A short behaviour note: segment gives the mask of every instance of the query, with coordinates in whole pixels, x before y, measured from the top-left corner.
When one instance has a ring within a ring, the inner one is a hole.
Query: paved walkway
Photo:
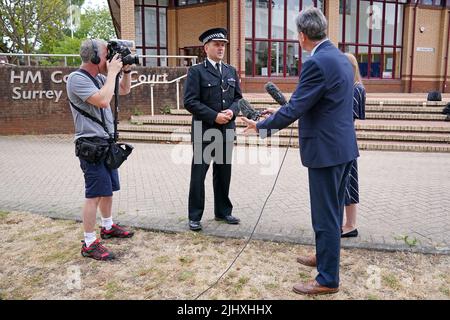
[[[410,249],[416,251],[450,254],[450,154],[378,152],[363,151],[359,162],[361,203],[359,207],[358,226],[361,236],[355,239],[344,239],[342,246],[385,249]],[[84,197],[83,181],[81,171],[73,150],[72,138],[68,136],[1,136],[0,141],[0,211],[22,210],[38,213],[57,218],[79,219]],[[187,198],[190,172],[191,150],[190,145],[136,144],[134,153],[120,170],[122,190],[115,195],[114,210],[115,220],[124,224],[156,230],[182,232],[187,231]],[[236,147],[231,190],[231,198],[234,204],[234,214],[242,219],[240,226],[226,225],[213,220],[211,170],[208,174],[206,186],[207,194],[206,212],[203,219],[204,233],[213,235],[231,237],[245,237],[250,234],[259,215],[262,205],[270,190],[285,149],[277,149]],[[311,226],[307,170],[300,165],[298,149],[290,149],[277,185],[256,230],[255,238],[270,240],[312,244],[314,240]]]

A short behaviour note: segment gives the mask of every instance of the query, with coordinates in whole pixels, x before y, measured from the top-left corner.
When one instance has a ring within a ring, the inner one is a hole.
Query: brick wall
[[[230,64],[234,66],[240,74],[241,77],[245,76],[245,1],[241,1],[239,9],[239,1],[231,1],[229,7],[230,5],[230,17],[229,36],[230,46],[229,44],[230,58]],[[240,16],[241,24],[239,18]]]
[[[201,33],[211,28],[220,27],[228,28],[227,13],[227,1],[218,1],[216,2],[184,7],[179,7],[175,9],[169,10],[168,26],[169,38],[169,50],[173,53],[179,54],[178,49],[183,47],[198,46],[202,45],[198,39]]]
[[[339,27],[339,0],[329,0],[325,2],[325,14],[327,18],[328,22],[328,28],[327,33],[328,37],[336,46],[338,45],[340,28]]]
[[[417,6],[416,21],[414,25],[414,6],[405,6],[405,16],[403,46],[402,69],[401,73],[404,84],[404,92],[408,92],[411,72],[411,63],[413,63],[412,92],[426,92],[432,90],[442,90],[442,85],[444,80],[447,51],[448,23],[448,11],[437,8]],[[429,52],[417,51],[417,47],[427,48],[431,48],[434,50]],[[424,27],[424,31],[420,32],[420,27]],[[414,39],[414,48],[412,48],[413,37]],[[410,59],[414,55],[414,60]]]
[[[48,134],[73,133],[73,122],[66,93],[65,82],[56,83],[51,80],[51,76],[55,71],[60,72],[55,77],[57,81],[61,81],[62,77],[72,72],[76,68],[36,67],[0,67],[0,83],[4,84],[0,88],[0,134]],[[135,113],[151,114],[151,103],[150,86],[145,84],[132,89],[129,96],[120,96],[120,119],[125,120]],[[154,88],[155,113],[161,113],[161,109],[167,106],[176,109],[176,83],[157,85]],[[135,67],[138,74],[133,76],[133,80],[140,75],[168,74],[167,78],[168,82],[187,73],[187,68],[163,68]],[[37,81],[20,84],[18,78],[11,83],[12,70],[17,77],[23,72],[24,76],[29,72],[35,76],[39,70],[42,82]],[[50,99],[46,98],[44,93],[39,99],[40,91],[52,91],[63,92],[58,102],[54,96]],[[180,99],[182,107],[184,79],[180,83]],[[23,99],[23,93],[27,97],[31,94],[31,99]],[[14,100],[20,94],[21,98]],[[32,97],[34,91],[35,98]]]
[[[264,85],[269,81],[273,82],[279,87],[282,92],[288,93],[292,93],[295,89],[298,83],[298,78],[265,78],[261,77],[257,78],[246,77],[242,79],[242,83],[241,85],[244,93],[265,93]],[[377,79],[367,80],[363,80],[364,85],[368,93],[404,93],[408,92],[409,87],[409,83],[408,79],[400,80],[383,80]],[[413,79],[412,92],[423,93],[439,89],[442,82],[435,80],[427,80]]]
[[[135,24],[134,5],[134,1],[124,0],[120,0],[120,18],[121,34],[121,38],[129,40],[135,40]]]

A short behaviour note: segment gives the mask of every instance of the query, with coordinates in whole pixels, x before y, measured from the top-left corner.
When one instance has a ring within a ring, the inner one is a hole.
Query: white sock
[[[94,232],[90,233],[86,233],[85,231],[84,235],[85,239],[85,243],[88,248],[93,242],[95,242],[96,238],[96,233]]]
[[[113,222],[112,216],[108,218],[105,218],[101,217],[102,225],[106,230],[110,230],[112,228]]]

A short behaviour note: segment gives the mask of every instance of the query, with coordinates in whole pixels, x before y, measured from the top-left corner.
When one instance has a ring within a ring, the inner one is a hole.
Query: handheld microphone
[[[267,82],[265,85],[265,89],[270,96],[280,105],[282,106],[288,103],[285,97],[281,91],[275,84],[271,82]]]
[[[262,115],[260,111],[255,110],[248,101],[244,99],[240,99],[238,103],[238,106],[242,115],[248,119],[256,121],[258,121],[261,116]]]

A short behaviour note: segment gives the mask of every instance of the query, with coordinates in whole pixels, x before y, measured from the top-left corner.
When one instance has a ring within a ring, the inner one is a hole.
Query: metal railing
[[[132,89],[141,85],[146,84],[150,84],[151,104],[151,115],[154,116],[154,86],[158,84],[171,84],[175,82],[176,83],[177,99],[177,110],[181,109],[180,108],[180,82],[182,79],[187,77],[187,73],[175,79],[168,81],[145,81],[139,82],[131,86],[131,90]]]
[[[81,59],[79,54],[35,54],[13,53],[0,53],[0,57],[12,57],[11,61],[3,62],[0,58],[0,64],[21,66],[20,65],[32,66],[46,65],[50,60],[50,63],[56,63],[58,58],[64,62],[64,66],[68,66],[68,58],[71,58],[75,63],[75,59],[77,64],[81,63]],[[163,66],[168,67],[168,59],[176,59],[177,61],[176,65],[178,66],[178,61],[188,60],[192,61],[190,65],[196,65],[198,57],[196,56],[187,56],[165,55],[140,55],[139,57],[142,63],[142,59],[153,59],[157,62],[162,60],[165,65]],[[184,64],[180,66],[185,66],[189,65],[189,63]],[[153,67],[153,65],[149,65],[147,66]],[[47,62],[42,63],[42,60]],[[155,64],[154,67],[158,67]]]
[[[157,59],[161,60],[170,59],[186,59],[191,60],[191,65],[195,65],[197,62],[198,57],[196,56],[188,56],[178,55],[180,56],[172,55],[141,55],[138,57],[142,58],[151,59]],[[166,62],[166,67],[167,65],[167,60]],[[184,65],[182,66],[186,66],[188,65]]]
[[[78,61],[81,61],[79,54],[35,54],[13,53],[0,53],[0,57],[4,56],[5,57],[13,57],[12,61],[8,61],[8,63],[4,63],[0,62],[0,64],[14,65],[17,66],[23,65],[30,66],[34,65],[35,66],[39,66],[43,57],[47,59],[43,61],[48,61],[55,58],[62,58],[64,61],[64,66],[67,66],[67,59],[72,58],[73,60],[78,59]]]

